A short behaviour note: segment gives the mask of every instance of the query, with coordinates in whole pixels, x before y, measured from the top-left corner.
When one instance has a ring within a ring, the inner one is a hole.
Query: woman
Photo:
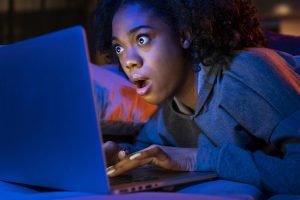
[[[118,158],[118,162],[107,169],[108,176],[116,176],[136,167],[147,164],[153,164],[167,169],[185,171],[202,171],[213,170],[217,172],[220,178],[228,181],[216,181],[220,184],[233,184],[237,187],[252,186],[268,195],[273,194],[298,194],[300,190],[300,146],[299,142],[300,132],[300,79],[290,68],[292,61],[287,55],[263,48],[265,41],[255,14],[255,9],[249,0],[137,0],[101,0],[98,5],[95,15],[97,49],[113,61],[118,63],[130,80],[136,87],[136,92],[148,102],[161,105],[160,110],[144,127],[133,146],[125,144],[106,143],[106,150],[110,158]]]

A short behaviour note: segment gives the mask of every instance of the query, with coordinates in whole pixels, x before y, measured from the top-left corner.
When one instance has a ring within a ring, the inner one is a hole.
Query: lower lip
[[[146,87],[140,88],[136,88],[136,90],[137,94],[142,95],[144,95],[148,93],[152,85],[152,82],[150,82],[150,83],[145,86]]]

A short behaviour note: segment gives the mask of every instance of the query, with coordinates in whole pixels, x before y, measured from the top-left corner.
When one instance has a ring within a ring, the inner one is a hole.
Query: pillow
[[[92,64],[91,65],[92,78],[94,81],[98,113],[102,130],[102,134],[105,136],[135,136],[139,131],[143,124],[154,114],[157,109],[157,106],[148,103],[137,94],[133,85],[123,74],[118,71],[118,67],[114,65],[99,66]]]
[[[293,55],[299,55],[300,53],[300,36],[296,36],[288,35],[281,34],[269,31],[266,31],[264,34],[268,40],[268,47],[274,49],[286,52]]]

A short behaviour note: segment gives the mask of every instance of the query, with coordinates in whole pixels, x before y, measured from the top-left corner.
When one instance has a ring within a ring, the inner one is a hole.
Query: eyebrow
[[[141,29],[145,28],[150,29],[154,29],[154,27],[147,25],[139,25],[141,26],[137,26],[129,30],[130,31],[126,34],[130,35],[136,32]],[[114,36],[112,36],[112,40],[118,40],[118,38]]]

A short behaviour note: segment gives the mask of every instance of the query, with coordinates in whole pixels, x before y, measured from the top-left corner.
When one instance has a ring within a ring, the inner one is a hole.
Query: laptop
[[[101,128],[97,116],[93,86],[84,29],[78,26],[45,35],[6,46],[0,48],[0,180],[61,190],[81,191],[101,194],[134,192],[176,185],[185,183],[215,179],[217,175],[213,172],[174,172],[156,168],[142,167],[110,180],[106,174],[106,167],[104,154],[102,148]],[[155,179],[153,174],[146,174],[151,172],[160,173]]]

